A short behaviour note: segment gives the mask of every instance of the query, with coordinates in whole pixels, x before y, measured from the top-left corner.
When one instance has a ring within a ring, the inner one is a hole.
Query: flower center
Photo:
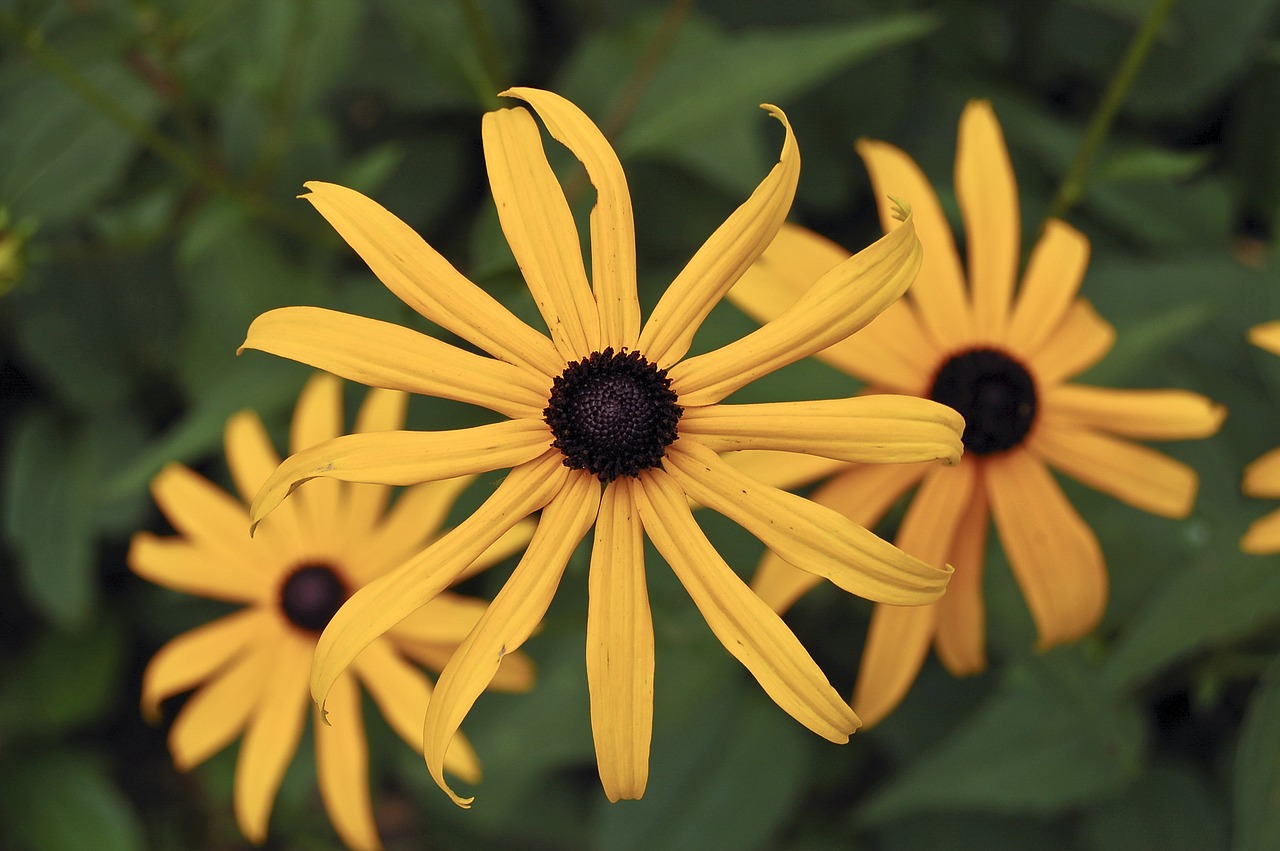
[[[637,476],[642,470],[659,465],[667,446],[677,438],[677,424],[683,410],[678,404],[667,374],[635,351],[616,353],[611,347],[569,364],[554,381],[544,416],[555,438],[553,445],[563,453],[565,466],[589,471],[604,483],[621,476]]]
[[[319,563],[303,565],[294,571],[283,584],[280,594],[280,605],[289,622],[301,629],[317,633],[322,632],[336,612],[347,599],[348,593],[344,583],[330,566]]]
[[[986,455],[1007,450],[1018,445],[1028,434],[1035,420],[1037,399],[1034,381],[1024,366],[1001,351],[987,348],[975,348],[955,355],[945,362],[936,373],[929,396],[933,400],[951,407],[964,416],[965,426],[962,441],[966,449],[978,455]]]

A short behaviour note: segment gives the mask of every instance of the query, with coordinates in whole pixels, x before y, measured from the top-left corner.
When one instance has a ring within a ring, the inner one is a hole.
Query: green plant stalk
[[[477,0],[459,0],[470,33],[485,77],[486,92],[480,92],[485,108],[490,109],[498,106],[497,92],[506,90],[507,72],[487,18]]]
[[[1059,186],[1046,218],[1062,218],[1082,199],[1089,169],[1105,140],[1115,116],[1148,56],[1175,0],[1154,0],[1152,7],[1109,83],[1098,106],[1093,115],[1073,162]]]

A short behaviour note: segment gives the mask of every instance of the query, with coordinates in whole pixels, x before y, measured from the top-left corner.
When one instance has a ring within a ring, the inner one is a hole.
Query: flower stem
[[[601,124],[601,130],[607,139],[616,140],[638,106],[647,87],[673,45],[683,24],[694,4],[694,0],[672,0],[665,11],[657,30],[646,46],[636,65],[624,83],[620,92]]]
[[[1087,175],[1092,163],[1105,139],[1117,112],[1148,55],[1176,0],[1154,0],[1151,8],[1104,92],[1102,99],[1093,115],[1070,169],[1062,180],[1046,218],[1062,218],[1083,196]]]
[[[498,105],[497,92],[507,89],[507,72],[487,17],[476,0],[458,0],[469,30],[483,71],[487,78],[485,82],[487,90],[482,94],[485,108],[492,108]]]

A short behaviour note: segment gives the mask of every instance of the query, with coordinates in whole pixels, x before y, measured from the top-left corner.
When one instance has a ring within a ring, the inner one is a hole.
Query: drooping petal
[[[639,348],[649,361],[663,368],[669,367],[685,356],[696,332],[712,309],[773,241],[789,212],[799,177],[800,159],[795,137],[784,113],[773,105],[762,106],[785,127],[785,139],[779,161],[748,199],[709,237],[665,291],[640,333]]]
[[[268,684],[277,655],[276,648],[260,637],[247,652],[235,660],[218,675],[196,691],[184,704],[169,731],[168,744],[176,767],[183,771],[189,770],[224,748],[242,731],[260,702],[261,696]],[[282,634],[285,630],[277,630],[270,640]]]
[[[1138,444],[1087,429],[1067,426],[1056,427],[1046,421],[1035,431],[1031,445],[1052,466],[1088,485],[1139,509],[1163,516],[1178,518],[1186,516],[1193,506],[1198,484],[1197,474],[1191,467],[1164,454]]]
[[[1124,390],[1075,384],[1066,384],[1054,388],[1044,399],[1044,418],[1138,439],[1175,440],[1206,437],[1217,432],[1227,412],[1224,407],[1199,394],[1177,389],[1159,390]]]
[[[900,463],[940,460],[950,465],[958,462],[963,451],[960,434],[964,426],[963,418],[950,407],[918,397],[881,394],[832,400],[707,406],[685,410],[679,424],[681,435],[717,452],[736,450],[775,450],[821,456],[849,462]]]
[[[371,199],[349,188],[314,181],[305,183],[308,193],[300,196],[312,204],[362,258],[385,286],[421,315],[498,358],[547,376],[557,375],[565,366],[550,340],[518,319],[495,299],[462,275],[405,223]]]
[[[1021,250],[1019,201],[1015,177],[1001,129],[989,101],[970,101],[962,112],[957,143],[955,174],[956,193],[965,228],[975,334],[982,339],[1001,339],[1007,324]]]
[[[883,142],[862,139],[855,145],[869,172],[883,229],[887,233],[899,225],[896,217],[897,199],[911,206],[920,242],[924,248],[920,273],[908,297],[918,309],[920,319],[937,347],[948,349],[972,339],[972,317],[963,273],[951,228],[930,182],[911,157],[898,148]]]
[[[463,522],[406,563],[358,590],[337,612],[318,640],[312,668],[311,691],[314,701],[322,706],[332,682],[368,644],[450,585],[464,569],[517,522],[547,504],[560,490],[572,472],[562,465],[562,454],[552,450],[537,460],[515,467],[489,498]]]
[[[1280,320],[1274,320],[1253,326],[1248,332],[1248,338],[1251,343],[1272,353],[1280,355]]]
[[[832,345],[863,327],[903,294],[914,279],[921,260],[921,251],[909,213],[901,225],[823,276],[781,316],[733,343],[676,364],[670,371],[671,386],[684,406],[700,406],[718,402],[730,393],[764,375]]]
[[[1089,262],[1090,246],[1088,239],[1076,229],[1058,219],[1050,219],[1045,223],[1043,232],[1030,256],[1005,338],[1006,344],[1018,354],[1026,355],[1035,352],[1061,322],[1077,294]]]
[[[547,378],[494,359],[476,355],[426,335],[392,323],[315,307],[285,307],[263,313],[252,322],[242,347],[263,351],[300,362],[365,385],[476,404],[512,417],[540,416],[551,384]],[[565,365],[560,360],[557,374]]]
[[[331,704],[339,710],[344,720],[342,725],[330,726],[321,723],[317,713],[313,720],[318,784],[325,808],[335,829],[346,845],[359,851],[380,849],[381,845],[374,819],[369,786],[368,754],[359,689],[353,676],[340,677],[330,695]]]
[[[1092,531],[1072,506],[1041,460],[1028,451],[1013,450],[987,458],[984,473],[995,524],[1013,572],[1026,599],[1038,631],[1040,650],[1080,638],[1094,628],[1104,612],[1107,594],[1107,575],[1100,548]]]
[[[1041,386],[1053,384],[1077,375],[1100,361],[1114,345],[1116,334],[1114,327],[1099,316],[1087,300],[1077,299],[1068,310],[1062,322],[1049,336],[1039,350],[1029,356],[1035,377]]]
[[[544,154],[540,129],[530,113],[523,108],[490,111],[483,118],[483,146],[490,183],[501,226],[555,345],[566,362],[578,359],[602,348],[598,311],[587,280],[576,225],[562,189]]]
[[[270,575],[258,569],[257,565],[228,559],[225,553],[176,537],[162,537],[143,531],[134,534],[127,558],[131,570],[140,577],[173,590],[204,597],[232,602],[254,603],[264,601],[271,592]]]
[[[835,691],[812,658],[777,614],[749,589],[716,552],[694,520],[679,484],[664,472],[652,468],[641,473],[631,490],[647,535],[675,573],[721,644],[751,672],[771,699],[806,728],[835,743],[844,743],[860,723],[848,704]]]
[[[354,431],[358,433],[373,433],[400,430],[403,426],[409,397],[404,392],[374,388],[369,390],[357,414]],[[387,486],[366,484],[345,486],[343,509],[345,526],[352,531],[352,536],[364,539],[375,526],[385,510],[392,490]]]
[[[832,509],[755,481],[736,471],[712,451],[688,440],[670,446],[662,466],[691,499],[732,519],[789,563],[829,580],[846,591],[873,600],[903,605],[919,605],[935,601],[944,591],[952,570],[917,560]]]
[[[172,639],[160,648],[148,663],[143,675],[141,694],[141,712],[153,724],[160,719],[159,705],[165,699],[200,685],[241,654],[255,638],[262,634],[272,615],[264,609],[255,607],[241,610],[195,628]]]
[[[522,419],[442,432],[403,431],[344,435],[290,456],[277,469],[258,493],[250,512],[255,523],[273,510],[298,486],[315,477],[393,485],[411,485],[516,466],[536,458],[547,450],[552,438],[544,421]]]
[[[583,165],[597,193],[597,200],[590,217],[592,275],[604,344],[618,350],[636,348],[640,330],[640,311],[637,296],[634,221],[628,186],[618,157],[596,125],[574,104],[552,92],[515,86],[500,95],[523,99],[536,111],[553,137],[568,148]]]
[[[426,714],[423,737],[425,761],[434,780],[460,806],[469,808],[472,798],[460,798],[447,784],[443,775],[444,759],[449,746],[469,710],[493,678],[504,656],[518,649],[537,627],[552,599],[570,556],[597,517],[601,487],[590,475],[578,474],[569,477],[562,490],[546,507],[526,553],[471,634],[443,670]]]
[[[1252,522],[1242,538],[1240,545],[1243,551],[1254,554],[1268,554],[1280,551],[1280,510],[1272,512]]]
[[[1280,497],[1280,446],[1265,453],[1245,467],[1243,479],[1243,492],[1249,496],[1261,498],[1273,498]]]
[[[654,632],[645,578],[642,525],[631,492],[634,483],[625,478],[613,481],[604,491],[595,531],[590,570],[586,657],[593,735],[601,783],[610,801],[641,798],[646,788],[653,717],[654,679]]]
[[[271,665],[269,679],[263,686],[259,700],[240,746],[233,790],[233,804],[237,822],[246,838],[257,845],[265,841],[269,817],[280,783],[295,752],[308,715],[306,683],[311,643],[293,632],[286,632],[287,640],[282,640],[273,648],[276,656]]]
[[[988,529],[990,524],[989,507],[984,485],[979,481],[972,494],[965,513],[959,522],[951,552],[951,563],[955,571],[946,593],[937,605],[938,615],[935,648],[939,659],[951,674],[958,677],[978,673],[986,667],[985,636],[985,603],[983,591],[983,577]]]
[[[929,464],[903,465],[874,465],[855,465],[817,489],[810,496],[811,501],[830,508],[862,527],[870,529],[876,524],[892,504],[935,465]],[[751,583],[753,590],[778,613],[785,612],[803,594],[821,581],[821,577],[791,565],[767,549]],[[764,482],[785,488],[772,479],[764,478]]]
[[[878,723],[899,704],[915,681],[936,631],[939,603],[927,606],[905,607],[879,604],[874,611],[860,666],[852,703],[854,709],[868,727]],[[928,563],[939,564],[950,562],[959,522],[965,513],[974,489],[976,465],[969,463],[950,469],[936,468],[927,474],[905,515],[896,542],[904,550]]]

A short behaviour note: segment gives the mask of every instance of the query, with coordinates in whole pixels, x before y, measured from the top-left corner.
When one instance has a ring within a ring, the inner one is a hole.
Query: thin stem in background
[[[616,141],[637,108],[649,84],[674,44],[682,26],[693,7],[695,0],[672,0],[666,10],[657,30],[625,82],[611,109],[600,124],[601,130],[608,140]]]
[[[1088,172],[1111,127],[1112,121],[1154,44],[1176,0],[1154,0],[1152,7],[1130,45],[1115,74],[1110,81],[1090,122],[1072,165],[1063,179],[1047,214],[1047,218],[1063,218],[1083,197]]]
[[[483,71],[486,77],[485,84],[487,91],[479,93],[486,108],[493,108],[499,105],[496,93],[507,89],[507,71],[486,15],[477,0],[458,0],[465,19]]]

